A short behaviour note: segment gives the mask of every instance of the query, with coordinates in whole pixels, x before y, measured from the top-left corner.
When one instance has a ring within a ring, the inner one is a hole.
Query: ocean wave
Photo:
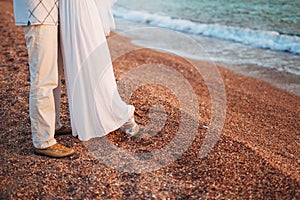
[[[115,6],[113,12],[115,17],[138,23],[143,23],[158,27],[166,28],[186,33],[198,35],[202,35],[206,36],[213,37],[220,39],[233,41],[256,47],[289,52],[297,54],[300,54],[300,37],[296,36],[287,35],[272,31],[267,31],[255,30],[246,28],[234,27],[216,24],[206,24],[199,22],[192,21],[183,19],[174,18],[169,16],[165,16],[154,13],[150,13],[146,12],[130,10],[120,6]]]

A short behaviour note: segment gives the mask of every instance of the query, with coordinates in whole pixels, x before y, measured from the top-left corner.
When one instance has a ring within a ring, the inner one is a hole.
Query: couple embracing
[[[53,135],[68,131],[61,123],[60,118],[61,78],[63,71],[66,79],[72,131],[73,136],[77,136],[80,140],[85,141],[97,137],[102,137],[119,128],[126,134],[133,136],[139,132],[139,128],[134,119],[134,107],[125,103],[121,98],[118,92],[106,38],[114,24],[112,13],[112,6],[115,0],[14,0],[14,12],[16,25],[22,26],[24,30],[29,62],[30,78],[30,86],[29,109],[33,144],[35,153],[41,155],[60,158],[72,155],[74,150],[58,143]]]

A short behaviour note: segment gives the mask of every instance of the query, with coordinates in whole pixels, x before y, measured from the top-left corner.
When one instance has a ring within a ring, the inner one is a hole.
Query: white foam
[[[114,6],[114,13],[115,17],[138,23],[145,23],[154,26],[166,28],[191,34],[208,36],[217,38],[225,40],[228,40],[256,47],[282,51],[287,51],[293,53],[300,54],[300,37],[296,36],[292,36],[280,34],[277,32],[256,30],[244,28],[236,27],[231,27],[222,25],[214,24],[205,24],[182,19],[176,19],[169,16],[164,16],[153,13],[144,12],[140,11],[135,11],[124,8],[119,6]]]

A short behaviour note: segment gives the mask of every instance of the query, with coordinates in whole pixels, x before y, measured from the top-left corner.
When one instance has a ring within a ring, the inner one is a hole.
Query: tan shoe
[[[72,149],[60,144],[57,143],[45,149],[41,149],[35,148],[34,150],[35,154],[40,155],[56,158],[60,158],[72,155],[75,151]]]
[[[55,135],[59,136],[62,135],[67,135],[72,133],[72,132],[71,128],[65,127],[67,126],[63,126],[57,130],[55,130]]]

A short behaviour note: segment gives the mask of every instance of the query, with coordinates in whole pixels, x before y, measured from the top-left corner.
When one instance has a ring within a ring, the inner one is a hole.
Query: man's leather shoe
[[[60,158],[69,156],[74,154],[75,151],[72,149],[60,144],[57,143],[45,149],[41,149],[35,148],[34,150],[35,154],[40,155],[56,158]]]
[[[67,135],[72,133],[72,129],[65,126],[63,126],[57,130],[55,130],[55,135],[59,136],[60,135]]]

